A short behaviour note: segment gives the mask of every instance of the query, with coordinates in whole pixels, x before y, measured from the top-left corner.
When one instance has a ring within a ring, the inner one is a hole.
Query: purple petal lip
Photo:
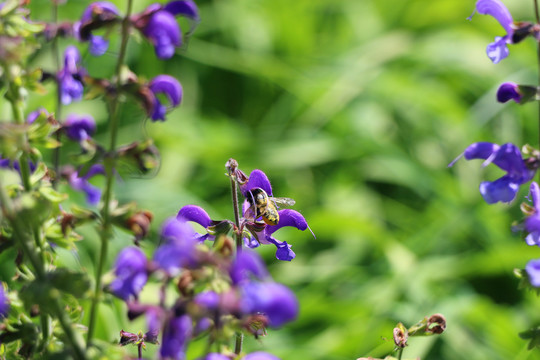
[[[183,1],[172,1],[165,5],[164,10],[170,13],[175,16],[177,15],[181,15],[196,21],[200,20],[198,9],[196,5],[193,1],[189,0]]]
[[[84,11],[81,17],[80,21],[83,23],[90,21],[92,19],[94,11],[101,11],[106,12],[117,15],[120,13],[117,8],[113,3],[105,1],[97,1],[99,2],[94,2],[89,5]]]
[[[480,14],[493,16],[500,24],[506,31],[510,36],[513,32],[512,23],[513,23],[513,19],[509,11],[501,1],[497,0],[479,0],[476,4],[476,9]]]
[[[540,287],[540,259],[535,259],[537,260],[532,260],[528,262],[525,269],[528,275],[531,285],[535,287]]]
[[[200,207],[195,205],[187,205],[182,207],[178,213],[176,218],[180,221],[192,221],[197,223],[206,228],[212,224],[212,220],[206,211]]]
[[[150,90],[155,94],[159,94],[160,93],[165,94],[173,106],[177,106],[180,104],[182,97],[182,88],[180,84],[174,77],[167,75],[159,75],[152,79],[149,85]]]
[[[241,190],[244,196],[247,196],[247,192],[255,188],[262,188],[266,192],[268,196],[273,196],[272,192],[272,188],[269,180],[265,173],[261,170],[257,169],[253,170],[249,176],[248,180],[245,184],[241,185]]]
[[[497,101],[503,103],[513,99],[516,103],[520,103],[522,96],[519,90],[519,85],[515,83],[511,82],[507,82],[502,84],[501,84],[497,92]]]

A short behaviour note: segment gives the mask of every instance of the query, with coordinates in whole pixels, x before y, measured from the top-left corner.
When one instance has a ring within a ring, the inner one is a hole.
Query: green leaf
[[[45,186],[39,188],[39,191],[45,198],[53,203],[59,203],[67,199],[69,195],[61,193],[55,190],[51,187]]]

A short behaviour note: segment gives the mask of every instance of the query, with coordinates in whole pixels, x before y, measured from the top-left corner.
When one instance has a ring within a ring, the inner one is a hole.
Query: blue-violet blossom
[[[533,207],[534,211],[525,221],[525,228],[529,234],[527,236],[525,240],[528,245],[535,245],[540,246],[540,187],[536,182],[532,182],[530,186],[530,190],[529,194],[532,199]]]
[[[242,359],[245,360],[280,360],[279,358],[274,355],[264,352],[255,352],[247,355]]]
[[[147,264],[147,260],[145,255],[138,247],[128,247],[121,251],[118,256],[115,263],[115,273],[116,277],[111,284],[110,287],[112,293],[122,299],[127,300],[131,297],[137,298],[147,281],[148,277],[146,268]]]
[[[81,40],[88,40],[90,45],[89,50],[92,55],[97,56],[103,55],[107,50],[110,42],[101,36],[95,35],[90,33],[88,39],[82,39],[80,36],[80,27],[93,21],[95,15],[99,15],[100,17],[112,19],[116,18],[119,14],[117,7],[112,3],[105,1],[99,1],[90,4],[84,11],[79,22],[75,26],[75,32],[78,33]]]
[[[452,166],[457,160],[463,156],[466,160],[479,159],[485,160],[484,165],[492,163],[507,172],[504,176],[492,182],[488,181],[482,182],[479,189],[485,201],[490,204],[501,202],[511,202],[515,198],[520,185],[525,184],[533,178],[535,171],[528,168],[518,147],[510,143],[507,143],[500,146],[496,144],[487,142],[479,142],[471,144],[465,151],[448,166]]]
[[[167,107],[161,103],[158,97],[159,94],[163,94],[168,99],[171,108],[179,105],[182,99],[182,95],[183,93],[181,84],[173,77],[168,75],[158,75],[149,82],[148,86],[153,96],[151,113],[149,114],[153,122],[159,120],[164,121]]]
[[[537,260],[532,260],[528,262],[525,269],[528,275],[529,280],[532,286],[536,287],[540,287],[540,259],[535,259]]]
[[[93,164],[90,168],[86,174],[80,177],[77,171],[71,172],[68,176],[68,182],[73,189],[75,190],[84,192],[86,195],[86,201],[91,205],[96,205],[99,203],[101,196],[101,190],[97,187],[91,184],[88,180],[92,177],[99,174],[105,175],[105,169],[103,165],[99,164]]]
[[[244,239],[246,246],[253,248],[259,246],[259,244],[273,244],[277,247],[276,258],[280,260],[290,261],[295,257],[295,253],[291,250],[291,245],[284,241],[279,241],[273,237],[273,233],[283,227],[291,226],[303,231],[310,228],[305,219],[298,211],[288,209],[278,211],[279,217],[279,221],[277,225],[266,225],[259,231],[254,232],[256,239]],[[255,188],[260,188],[264,190],[268,196],[272,196],[272,188],[269,179],[263,171],[257,169],[252,171],[246,183],[240,185],[240,190],[245,197],[249,196],[248,192]],[[243,215],[253,212],[249,210],[249,205],[246,200],[243,205]]]
[[[476,4],[476,10],[481,14],[493,16],[506,31],[506,35],[501,37],[499,36],[495,37],[495,41],[487,46],[486,51],[488,56],[492,61],[493,63],[497,63],[508,56],[509,51],[506,44],[512,44],[512,36],[514,31],[512,26],[513,24],[513,18],[508,10],[500,0],[479,0]]]
[[[171,1],[163,7],[158,4],[151,5],[146,9],[144,13],[149,14],[149,18],[144,22],[144,26],[141,30],[144,35],[151,41],[154,47],[156,55],[159,59],[168,59],[173,56],[176,48],[182,46],[182,34],[179,26],[175,18],[176,15],[180,15],[190,19],[195,22],[199,22],[199,17],[198,10],[194,2],[189,0],[183,1]]]
[[[64,67],[58,72],[57,77],[61,100],[62,104],[66,105],[72,102],[81,100],[83,95],[83,86],[82,79],[85,74],[85,70],[80,66],[81,58],[80,54],[77,48],[73,46],[68,46],[65,51],[64,56]]]
[[[507,82],[500,85],[497,92],[497,101],[503,103],[513,99],[516,103],[520,103],[522,96],[518,84],[511,82]]]
[[[0,318],[5,317],[7,317],[9,310],[10,307],[9,302],[4,286],[0,283]]]
[[[81,115],[71,114],[67,116],[64,125],[64,129],[68,138],[74,141],[78,141],[78,142],[86,140],[92,136],[95,133],[96,127],[95,121],[92,116],[88,115]]]
[[[165,221],[161,231],[161,235],[165,242],[155,251],[153,261],[170,276],[174,276],[180,273],[181,269],[187,267],[195,266],[197,262],[197,251],[196,247],[197,241],[193,230],[187,222],[177,220],[176,218],[170,218]]]
[[[250,282],[241,286],[242,298],[242,308],[244,312],[250,314],[263,313],[268,319],[269,326],[274,327],[279,327],[296,319],[298,314],[299,306],[296,297],[292,291],[282,284],[271,282]]]
[[[160,350],[160,355],[164,358],[168,358],[176,360],[184,360],[185,356],[185,351],[187,344],[191,337],[192,333],[192,319],[187,315],[184,315],[172,318],[165,326],[162,338],[162,344]]]

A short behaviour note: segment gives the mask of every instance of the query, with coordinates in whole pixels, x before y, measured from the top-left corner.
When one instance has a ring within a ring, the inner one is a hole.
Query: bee
[[[254,219],[261,217],[267,225],[277,225],[279,221],[278,204],[282,205],[291,206],[295,204],[295,200],[288,198],[283,198],[269,197],[265,191],[261,188],[254,188],[249,190],[246,197],[250,207],[249,213],[252,214]]]

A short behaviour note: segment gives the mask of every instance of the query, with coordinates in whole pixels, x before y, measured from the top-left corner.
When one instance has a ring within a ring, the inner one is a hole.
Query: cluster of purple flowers
[[[166,220],[161,229],[162,244],[155,251],[152,259],[148,259],[140,249],[135,247],[126,248],[118,256],[114,268],[115,278],[109,286],[109,290],[128,304],[130,318],[146,314],[148,331],[141,337],[133,333],[123,332],[121,343],[129,343],[139,339],[144,342],[156,343],[160,332],[160,355],[165,358],[183,359],[188,344],[191,339],[203,333],[217,334],[228,329],[244,330],[256,337],[266,335],[266,327],[275,328],[283,326],[297,317],[299,308],[297,300],[292,291],[284,285],[273,282],[262,260],[251,248],[264,244],[274,244],[277,248],[276,257],[281,260],[290,260],[295,257],[290,245],[274,238],[272,233],[284,226],[292,226],[304,231],[309,226],[301,214],[292,210],[280,210],[278,224],[269,226],[259,219],[247,215],[249,206],[245,203],[241,223],[248,231],[244,233],[244,249],[239,249],[235,257],[231,238],[227,234],[236,227],[228,220],[218,221],[212,220],[206,211],[199,206],[189,205],[182,207],[176,217]],[[164,283],[159,305],[140,304],[138,300],[139,295],[152,274],[159,274]],[[251,188],[263,188],[272,196],[272,189],[266,176],[261,170],[254,170],[249,177],[242,174],[245,181],[240,186],[242,193],[247,197]],[[181,295],[172,306],[165,305],[165,293],[168,281],[175,281]],[[276,360],[272,354],[254,353],[245,358]],[[230,359],[224,354],[212,353],[202,359]],[[206,230],[203,234],[195,231],[189,222],[195,222]],[[203,270],[209,268],[221,269],[216,273]],[[204,244],[208,241],[215,243],[210,248]]]
[[[520,187],[532,180],[539,166],[540,159],[536,151],[531,157],[524,159],[518,147],[509,143],[501,145],[485,142],[471,144],[458,159],[463,156],[466,160],[479,159],[484,160],[484,165],[493,163],[506,173],[495,181],[485,181],[480,184],[480,192],[487,203],[510,202],[515,199]],[[476,11],[481,14],[493,16],[505,30],[506,34],[495,37],[495,41],[488,45],[486,50],[488,57],[496,64],[509,55],[508,45],[517,43],[530,36],[538,40],[540,36],[538,24],[532,24],[528,22],[515,22],[508,10],[500,0],[478,0],[476,4]],[[528,232],[525,240],[527,244],[540,246],[540,186],[535,182],[531,182],[529,194],[532,201],[532,207],[527,204],[522,205],[522,209],[527,216],[522,227]],[[501,84],[497,92],[497,99],[500,103],[512,100],[517,103],[522,104],[538,97],[538,87],[532,86],[518,85],[512,81]],[[540,259],[530,261],[525,268],[530,283],[535,287],[540,287]],[[456,159],[449,166],[455,163]]]

